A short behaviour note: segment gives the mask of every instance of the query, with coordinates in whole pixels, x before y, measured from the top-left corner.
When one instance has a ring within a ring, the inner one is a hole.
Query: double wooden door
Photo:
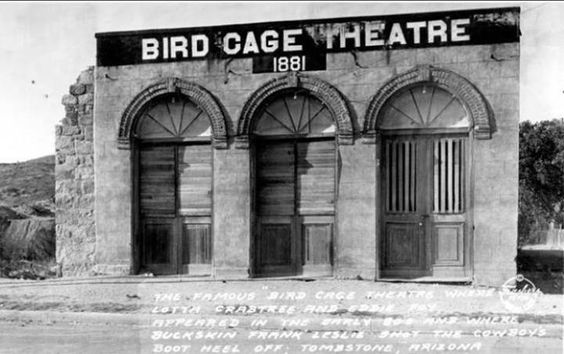
[[[452,279],[457,278],[466,278],[470,276],[470,244],[468,228],[467,147],[467,138],[463,136],[450,136],[423,135],[419,136],[385,136],[382,151],[382,204],[381,273],[381,277],[411,279],[425,277]]]
[[[256,217],[254,247],[254,276],[311,275],[330,275],[332,271],[332,247],[335,207],[335,140],[319,140],[259,141],[255,146],[255,213]]]
[[[140,239],[139,244],[140,268],[142,272],[147,271],[157,274],[210,274],[211,268],[212,235],[211,228],[212,194],[212,150],[209,144],[201,145],[142,145],[139,150],[138,198],[140,223],[139,228]]]

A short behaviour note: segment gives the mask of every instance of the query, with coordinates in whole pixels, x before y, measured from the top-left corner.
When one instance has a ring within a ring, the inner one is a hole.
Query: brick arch
[[[490,139],[494,128],[494,116],[485,98],[472,83],[463,77],[451,71],[430,66],[420,66],[407,72],[397,76],[388,81],[380,88],[372,99],[366,112],[364,128],[365,135],[369,138],[374,138],[378,131],[378,122],[381,110],[387,101],[397,92],[406,87],[421,83],[433,83],[455,95],[468,109],[474,130],[474,134],[477,139]]]
[[[131,143],[132,129],[134,129],[135,123],[147,103],[160,96],[171,93],[179,93],[187,97],[207,113],[211,121],[213,147],[220,149],[227,148],[227,128],[224,114],[217,100],[204,88],[196,84],[192,83],[176,78],[167,78],[149,86],[135,96],[122,115],[119,128],[118,145],[120,149],[131,149]]]
[[[236,143],[239,148],[247,148],[253,120],[261,106],[268,98],[272,96],[292,88],[302,88],[325,104],[336,121],[337,129],[337,143],[344,145],[349,145],[353,143],[353,128],[350,110],[342,94],[334,87],[325,81],[309,76],[293,72],[284,76],[267,82],[252,94],[243,107],[239,120],[237,130]]]

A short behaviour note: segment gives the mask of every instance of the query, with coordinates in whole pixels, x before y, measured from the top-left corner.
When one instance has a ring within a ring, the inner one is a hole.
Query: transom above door
[[[334,137],[336,130],[336,124],[327,106],[319,100],[305,92],[294,91],[277,97],[266,104],[260,112],[255,122],[253,133],[256,138],[271,138],[280,139],[284,137],[292,138],[303,137]]]
[[[210,142],[211,130],[209,118],[203,110],[182,95],[163,96],[147,108],[139,119],[136,132],[137,142],[137,160],[138,224],[136,228],[138,232],[137,244],[140,272],[149,271],[155,274],[210,274],[212,254],[212,231],[211,227],[212,205],[212,151]]]
[[[327,107],[320,101],[306,92],[289,92],[270,101],[264,106],[254,126],[255,221],[253,250],[254,276],[309,275],[330,275],[332,271],[332,255],[335,206],[335,123]]]
[[[165,142],[188,140],[193,140],[208,141],[212,134],[209,115],[201,108],[184,96],[180,95],[167,95],[152,102],[144,111],[139,118],[133,136],[138,139],[146,141],[150,141],[161,140]]]
[[[381,235],[381,277],[412,279],[429,277],[435,279],[465,279],[471,277],[471,263],[470,259],[471,233],[469,229],[469,155],[469,144],[468,133],[470,121],[467,111],[461,101],[447,91],[433,85],[421,85],[406,89],[390,99],[384,107],[379,126],[383,135],[381,153]]]

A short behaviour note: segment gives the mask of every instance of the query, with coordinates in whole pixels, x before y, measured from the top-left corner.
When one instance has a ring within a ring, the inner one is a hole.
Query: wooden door
[[[467,279],[471,277],[470,250],[470,240],[468,226],[468,190],[467,183],[468,168],[467,137],[449,137],[433,138],[429,145],[432,152],[432,202],[429,224],[431,234],[430,241],[430,270],[435,278],[463,278]]]
[[[466,202],[466,137],[439,137],[428,135],[426,136],[402,136],[388,137],[384,140],[382,180],[384,198],[382,208],[383,212],[381,253],[382,265],[382,277],[401,278],[410,279],[429,276],[437,278],[457,278],[467,276],[468,262],[468,248]]]
[[[303,275],[319,276],[332,274],[332,260],[335,205],[335,140],[322,140],[320,141],[303,141],[297,143],[296,169],[297,177],[296,193],[297,197],[296,210],[300,234],[301,258],[302,271]]]
[[[206,275],[211,274],[212,232],[211,226],[212,204],[212,150],[209,144],[202,145],[186,145],[177,147],[177,202],[178,208],[177,213],[180,225],[179,242],[179,273],[195,275]]]
[[[255,248],[256,276],[293,275],[297,273],[297,257],[298,253],[296,220],[295,215],[295,205],[296,201],[295,194],[296,187],[295,154],[295,145],[292,141],[257,143],[256,150],[256,205],[257,223],[255,233]]]
[[[177,233],[175,195],[175,148],[171,146],[148,146],[140,149],[139,156],[139,196],[141,228],[141,271],[147,271],[157,274],[172,274],[177,272],[176,266],[178,259],[175,245],[176,241],[175,237]]]
[[[426,155],[427,145],[425,139],[399,138],[385,140],[383,149],[384,161],[382,180],[384,189],[383,209],[384,213],[382,229],[384,235],[381,249],[383,262],[382,277],[388,277],[412,278],[427,275],[426,258],[426,234],[425,225],[427,190]]]
[[[256,276],[273,276],[302,274],[309,275],[330,275],[332,271],[332,242],[334,222],[335,182],[335,154],[334,139],[318,141],[266,141],[258,143],[256,147],[256,207],[257,221],[255,229],[255,260]]]
[[[209,144],[204,145],[171,145],[165,146],[151,145],[141,146],[139,154],[139,203],[141,227],[141,270],[153,272],[155,274],[211,274],[211,209],[212,203],[211,188],[212,182],[211,149]]]

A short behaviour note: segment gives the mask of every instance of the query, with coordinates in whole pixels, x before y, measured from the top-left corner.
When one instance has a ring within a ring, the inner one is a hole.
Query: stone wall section
[[[93,137],[94,71],[94,67],[89,67],[79,75],[75,84],[70,86],[69,93],[61,98],[66,113],[60,124],[56,126],[56,162],[55,166],[56,182],[55,200],[56,208],[56,260],[64,276],[81,276],[88,275],[94,265],[96,238],[94,212],[94,170]]]

